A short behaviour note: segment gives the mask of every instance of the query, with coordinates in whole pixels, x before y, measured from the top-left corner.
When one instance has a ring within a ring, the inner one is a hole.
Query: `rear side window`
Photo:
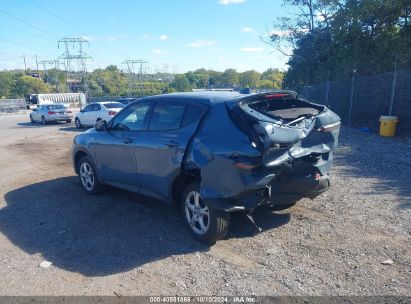
[[[153,111],[150,123],[149,130],[155,131],[156,130],[172,130],[180,128],[184,114],[186,106],[183,104],[168,104],[158,103],[155,107]]]
[[[188,105],[184,114],[183,122],[182,126],[184,127],[189,125],[200,120],[204,111],[203,109],[196,106]]]
[[[101,110],[101,106],[98,104],[92,104],[91,111],[100,111]]]
[[[104,107],[108,108],[106,109],[117,108],[123,108],[125,107],[124,104],[117,102],[113,103],[108,103],[104,104]]]

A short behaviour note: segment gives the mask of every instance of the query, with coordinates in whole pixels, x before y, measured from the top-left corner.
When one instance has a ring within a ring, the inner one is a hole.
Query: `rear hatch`
[[[328,153],[337,146],[340,126],[340,117],[324,106],[299,99],[296,93],[291,91],[279,91],[270,93],[257,94],[234,100],[230,100],[226,102],[231,118],[241,130],[249,136],[251,144],[260,150],[262,164],[269,167],[276,166],[291,160],[313,154],[319,154]]]

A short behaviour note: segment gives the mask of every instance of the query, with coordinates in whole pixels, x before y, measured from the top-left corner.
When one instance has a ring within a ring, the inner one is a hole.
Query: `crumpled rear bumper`
[[[308,198],[312,199],[329,189],[330,185],[329,175],[321,176],[317,173],[313,174],[307,175],[288,175],[283,178],[274,180],[267,187],[255,190],[252,190],[233,197],[225,198],[204,198],[204,202],[210,207],[230,212],[255,209],[257,207],[266,204],[276,204],[274,205],[288,204],[299,200],[303,198]]]

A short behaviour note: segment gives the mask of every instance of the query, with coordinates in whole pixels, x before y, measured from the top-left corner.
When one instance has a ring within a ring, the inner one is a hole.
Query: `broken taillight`
[[[279,93],[275,94],[273,94],[265,95],[265,99],[269,100],[274,99],[281,98],[285,98],[289,96],[289,94]]]
[[[317,131],[322,132],[330,132],[340,129],[341,125],[340,121],[335,123],[329,124],[321,127],[317,129]]]

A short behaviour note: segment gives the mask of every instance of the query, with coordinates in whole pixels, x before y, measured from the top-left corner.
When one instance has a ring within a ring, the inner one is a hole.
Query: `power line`
[[[60,20],[63,24],[64,23],[69,26],[73,28],[77,31],[79,31],[78,34],[82,34],[83,32],[82,30],[75,25],[72,24],[49,9],[45,7],[44,6],[39,4],[37,1],[33,0],[31,1],[39,7],[48,12],[56,18]]]
[[[49,32],[42,29],[28,22],[23,19],[22,19],[15,15],[6,11],[1,8],[0,7],[0,12],[1,12],[20,21],[21,22],[43,33],[53,37],[54,38],[58,39],[58,37],[54,35]]]

